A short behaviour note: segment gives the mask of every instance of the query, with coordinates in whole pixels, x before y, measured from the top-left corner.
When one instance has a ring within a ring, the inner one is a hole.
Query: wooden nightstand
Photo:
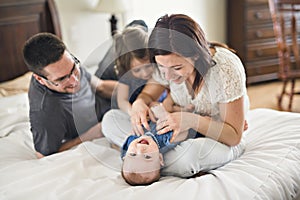
[[[228,0],[227,9],[227,42],[230,47],[234,48],[244,64],[247,76],[247,82],[248,84],[261,82],[271,80],[277,80],[278,64],[277,46],[274,35],[272,21],[268,5],[268,0]]]

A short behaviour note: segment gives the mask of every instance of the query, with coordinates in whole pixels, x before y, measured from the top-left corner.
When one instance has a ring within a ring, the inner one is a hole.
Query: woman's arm
[[[170,94],[171,93],[169,93],[163,102],[163,105],[168,112],[179,112],[183,111],[188,112],[193,112],[195,108],[195,106],[193,104],[189,104],[184,107],[182,107],[176,104],[175,103],[172,98]]]
[[[162,134],[172,130],[174,131],[172,141],[173,141],[176,136],[182,132],[186,131],[191,128],[204,135],[218,141],[230,146],[234,146],[239,144],[244,128],[244,124],[245,120],[244,115],[244,98],[242,97],[232,102],[223,104],[220,104],[220,111],[221,121],[217,121],[211,117],[203,116],[194,113],[186,112],[180,112],[170,113],[166,121],[157,120],[157,130],[161,129],[158,134]]]
[[[175,104],[169,92],[167,96],[162,103],[165,109],[169,112],[180,112],[181,110],[181,108],[179,106],[175,105]]]
[[[117,86],[117,99],[118,107],[123,111],[131,115],[131,104],[128,100],[129,94],[129,86],[125,84],[121,83],[120,82]]]
[[[219,104],[220,110],[221,121],[217,121],[209,117],[205,117],[199,116],[199,123],[195,127],[198,132],[202,133],[208,137],[209,137],[230,146],[234,146],[239,144],[244,128],[244,124],[245,120],[244,115],[244,98],[242,97],[230,103]]]

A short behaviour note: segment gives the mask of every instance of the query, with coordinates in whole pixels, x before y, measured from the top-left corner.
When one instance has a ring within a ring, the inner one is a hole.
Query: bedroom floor
[[[265,108],[278,109],[277,104],[277,97],[280,93],[282,88],[282,83],[278,81],[273,81],[275,82],[269,82],[261,84],[249,85],[247,88],[248,93],[250,100],[250,107],[251,109],[258,108]],[[295,95],[293,102],[293,109],[292,107],[293,112],[299,112],[300,114],[300,95]],[[300,81],[299,79],[296,83],[296,87],[299,91],[300,89]],[[283,102],[287,102],[287,98],[285,98]],[[287,103],[283,104],[287,106]]]

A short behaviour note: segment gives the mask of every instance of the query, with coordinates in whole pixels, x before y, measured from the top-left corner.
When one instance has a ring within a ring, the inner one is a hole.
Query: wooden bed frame
[[[22,49],[25,41],[34,34],[41,32],[50,32],[55,34],[61,38],[61,30],[58,13],[56,7],[54,0],[0,0],[0,36],[1,40],[0,51],[1,58],[0,61],[0,82],[8,81],[26,73],[28,70],[23,60]]]

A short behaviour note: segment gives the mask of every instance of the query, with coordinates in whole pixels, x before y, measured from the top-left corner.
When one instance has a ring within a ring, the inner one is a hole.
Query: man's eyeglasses
[[[71,55],[74,61],[74,64],[72,68],[70,73],[67,75],[58,79],[59,80],[54,81],[48,80],[45,76],[41,76],[40,74],[40,76],[49,83],[57,87],[63,85],[65,85],[69,80],[72,75],[74,75],[78,80],[79,76],[80,73],[79,72],[80,62],[75,56]]]

